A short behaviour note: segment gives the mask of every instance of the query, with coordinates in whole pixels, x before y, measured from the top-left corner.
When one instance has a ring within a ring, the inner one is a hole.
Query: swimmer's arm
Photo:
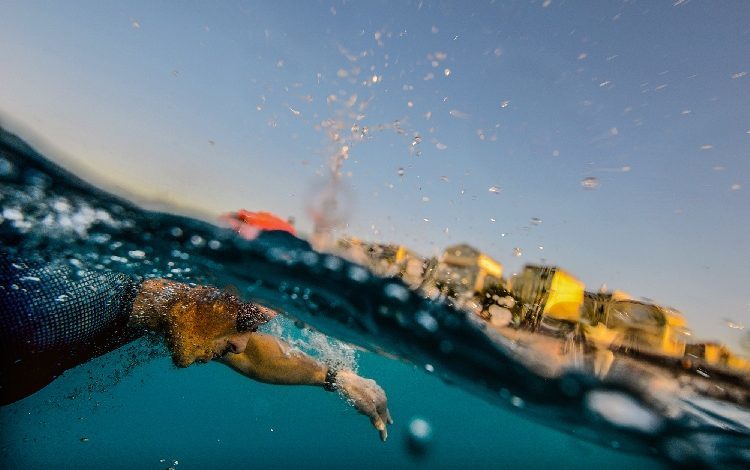
[[[221,361],[238,372],[254,380],[270,384],[289,385],[324,385],[328,369],[326,365],[320,363],[303,353],[294,350],[286,343],[273,336],[261,333],[254,333],[250,337],[244,352],[236,354],[228,354],[222,357]]]
[[[261,333],[255,333],[250,336],[245,352],[236,354],[228,353],[219,360],[240,373],[254,380],[266,383],[284,385],[306,385],[325,386],[328,367],[302,352],[292,350],[290,345],[272,336]],[[361,413],[367,416],[378,431],[383,442],[387,437],[386,423],[393,424],[387,405],[387,399],[384,391],[375,381],[361,377],[351,370],[341,369],[335,374],[335,387],[347,401]]]

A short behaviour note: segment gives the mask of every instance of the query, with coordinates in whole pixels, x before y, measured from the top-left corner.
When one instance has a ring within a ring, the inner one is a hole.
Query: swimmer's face
[[[179,367],[186,367],[196,362],[204,363],[230,353],[238,353],[245,350],[251,331],[238,331],[238,317],[247,312],[247,306],[241,303],[237,297],[207,287],[196,287],[191,291],[190,295],[171,307],[168,316],[166,334],[168,344],[172,353],[173,362]],[[261,313],[265,314],[268,310],[262,309]]]

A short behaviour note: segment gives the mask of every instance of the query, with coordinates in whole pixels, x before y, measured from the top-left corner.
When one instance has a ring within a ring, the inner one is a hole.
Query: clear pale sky
[[[556,263],[579,276],[593,290],[603,283],[680,309],[700,337],[726,340],[733,347],[750,325],[750,2],[685,0],[577,1],[537,1],[509,2],[293,1],[285,2],[77,2],[5,1],[0,4],[0,122],[62,162],[71,163],[110,186],[190,206],[212,214],[241,207],[295,216],[302,231],[311,228],[306,206],[321,184],[336,150],[321,125],[335,119],[349,129],[355,121],[370,129],[368,137],[352,146],[342,168],[350,214],[344,232],[371,239],[404,243],[429,256],[449,244],[466,241],[488,252],[513,272],[528,262]],[[594,190],[581,185],[585,178],[597,178]],[[729,327],[726,320],[747,326],[743,331]]]

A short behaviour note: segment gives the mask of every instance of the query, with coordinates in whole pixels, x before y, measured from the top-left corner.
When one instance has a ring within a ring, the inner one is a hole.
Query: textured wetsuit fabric
[[[64,371],[121,345],[133,335],[127,330],[126,325],[137,292],[138,282],[124,274],[107,271],[98,272],[82,269],[79,262],[67,260],[45,261],[26,257],[21,258],[0,249],[0,388],[2,404],[14,401],[41,388]]]

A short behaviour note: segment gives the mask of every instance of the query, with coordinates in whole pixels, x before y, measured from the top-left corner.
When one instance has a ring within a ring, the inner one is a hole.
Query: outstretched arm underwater
[[[276,316],[274,311],[252,303],[244,303],[235,296],[211,287],[191,286],[162,279],[144,281],[134,305],[130,321],[164,333],[176,366],[185,367],[196,361],[201,362],[218,359],[253,380],[276,385],[317,385],[331,391],[337,390],[361,413],[368,417],[384,442],[387,437],[386,423],[392,424],[385,393],[375,381],[361,377],[349,369],[335,371],[301,352],[293,351],[290,345],[270,335],[256,332],[257,327]]]
[[[369,417],[372,424],[380,433],[381,440],[385,441],[387,437],[386,424],[392,424],[385,393],[375,381],[361,377],[349,369],[334,370],[303,353],[292,349],[290,345],[275,337],[261,333],[255,333],[249,336],[245,351],[238,353],[228,353],[222,357],[221,361],[247,377],[265,383],[281,385],[308,385],[319,386],[330,391],[338,391],[353,406],[361,413]]]
[[[324,365],[301,353],[292,353],[289,345],[274,337],[256,332],[257,327],[277,315],[274,311],[255,304],[242,302],[238,297],[211,286],[190,285],[161,278],[140,280],[110,271],[73,270],[66,260],[49,261],[34,257],[23,258],[0,249],[0,352],[0,404],[7,404],[34,393],[68,369],[111,351],[148,331],[162,335],[178,368],[219,358],[250,379],[275,384],[298,385],[319,385],[329,390],[338,390],[358,410],[369,418],[385,440],[385,423],[390,421],[384,391],[373,381],[360,377],[350,370],[331,371]]]

